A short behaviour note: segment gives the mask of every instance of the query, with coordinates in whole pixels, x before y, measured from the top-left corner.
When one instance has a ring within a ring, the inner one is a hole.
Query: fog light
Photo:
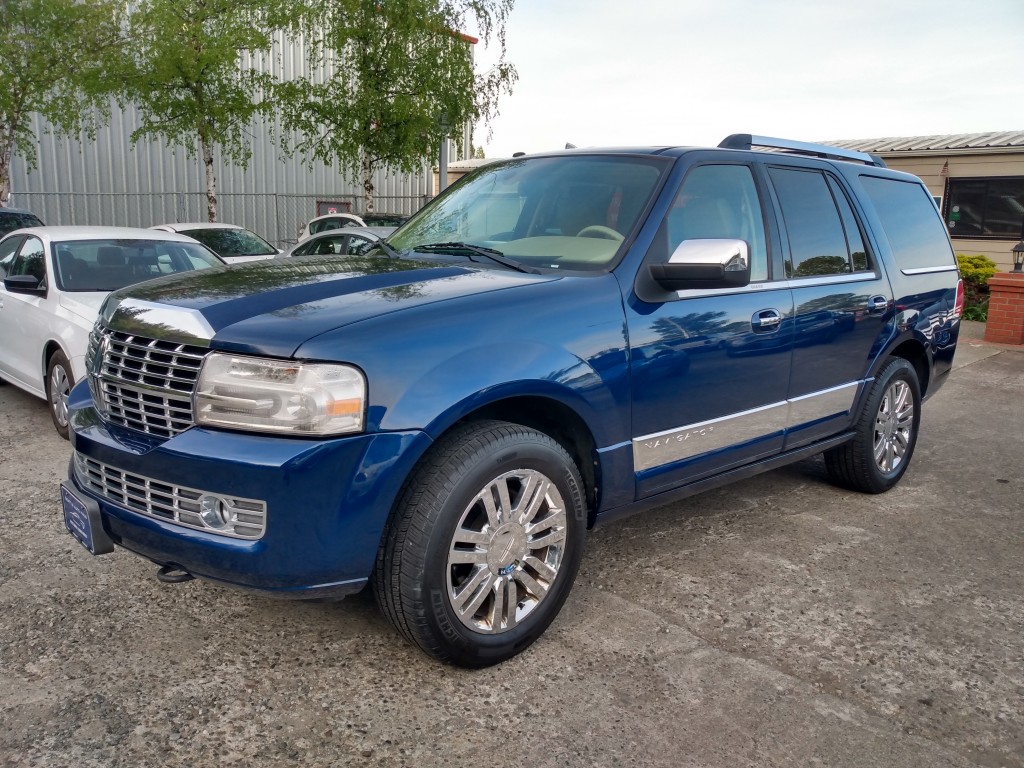
[[[199,515],[205,525],[211,528],[218,529],[222,529],[233,523],[232,515],[225,501],[219,497],[211,495],[204,495],[199,499],[200,509]]]

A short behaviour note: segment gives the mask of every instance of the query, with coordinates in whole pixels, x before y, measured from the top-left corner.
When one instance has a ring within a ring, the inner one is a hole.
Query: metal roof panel
[[[1005,131],[1001,132],[972,133],[905,137],[890,137],[870,139],[836,140],[821,142],[825,144],[866,152],[877,153],[919,151],[937,151],[963,149],[1005,148],[1024,147],[1024,131]]]

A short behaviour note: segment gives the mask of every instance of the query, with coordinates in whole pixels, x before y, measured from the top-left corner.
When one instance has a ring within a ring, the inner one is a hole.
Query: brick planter
[[[984,339],[990,342],[1009,344],[1024,345],[1024,273],[998,273],[988,280],[990,299]]]

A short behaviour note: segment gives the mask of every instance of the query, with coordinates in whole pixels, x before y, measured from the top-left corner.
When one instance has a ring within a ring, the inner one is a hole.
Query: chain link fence
[[[18,194],[14,206],[31,210],[49,225],[92,225],[146,227],[168,223],[206,221],[206,193],[59,193],[27,192]],[[259,234],[280,248],[295,243],[299,233],[308,221],[317,215],[318,203],[328,202],[343,210],[359,213],[365,209],[363,196],[335,194],[226,193],[218,195],[218,221],[245,227]],[[375,211],[408,215],[415,213],[430,199],[429,195],[408,196],[374,196]]]

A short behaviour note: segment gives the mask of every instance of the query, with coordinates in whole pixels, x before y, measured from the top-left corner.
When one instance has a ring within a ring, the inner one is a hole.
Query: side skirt
[[[846,432],[828,439],[796,449],[717,475],[676,488],[636,502],[618,507],[599,513],[593,527],[596,528],[621,519],[744,479],[758,475],[815,455],[848,442],[854,438],[855,432]]]

